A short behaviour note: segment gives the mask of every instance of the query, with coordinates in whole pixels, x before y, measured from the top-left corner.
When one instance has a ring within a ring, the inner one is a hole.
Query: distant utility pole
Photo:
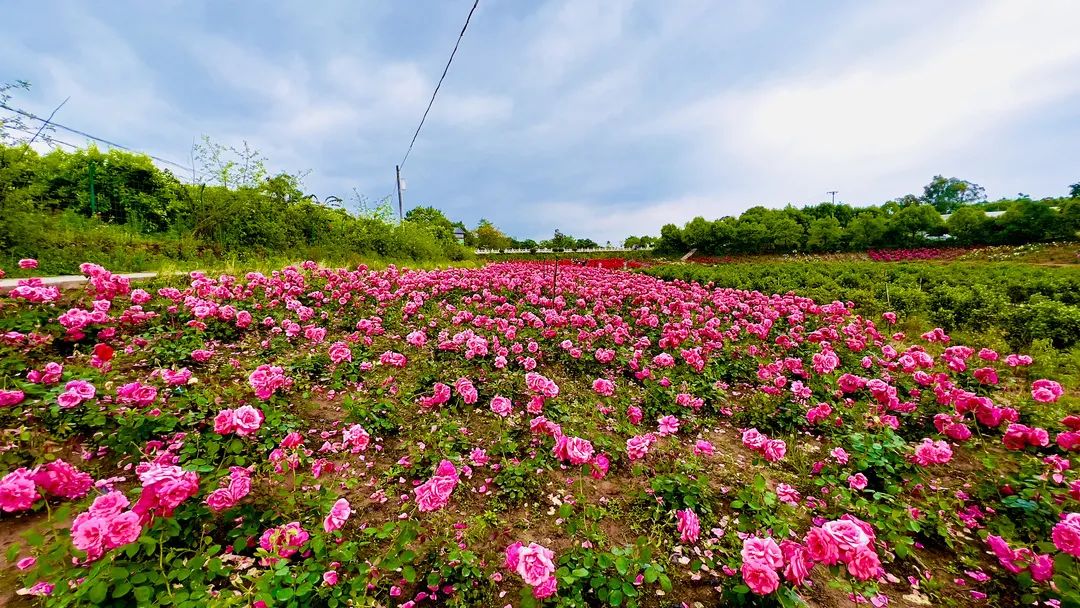
[[[827,191],[827,194],[830,194],[832,197],[832,204],[836,205],[835,204],[836,200],[836,194],[839,192],[834,190],[832,191]]]
[[[403,223],[403,213],[402,190],[400,170],[400,165],[395,165],[396,175],[396,181],[397,195],[399,206],[399,221]]]

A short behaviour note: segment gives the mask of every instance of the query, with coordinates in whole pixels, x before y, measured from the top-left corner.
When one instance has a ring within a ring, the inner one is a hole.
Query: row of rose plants
[[[0,507],[4,524],[27,529],[6,557],[23,582],[20,592],[48,605],[491,605],[637,605],[707,603],[796,605],[829,589],[854,602],[882,606],[899,599],[938,604],[1070,605],[1080,601],[1080,484],[1069,458],[1080,446],[1075,399],[1056,379],[1030,377],[1031,356],[954,343],[940,327],[912,337],[894,330],[896,314],[867,319],[844,303],[720,288],[596,268],[520,263],[432,271],[328,269],[309,262],[272,273],[211,277],[195,272],[185,283],[142,289],[98,266],[86,264],[87,289],[70,297],[34,279],[23,280],[2,304]]]

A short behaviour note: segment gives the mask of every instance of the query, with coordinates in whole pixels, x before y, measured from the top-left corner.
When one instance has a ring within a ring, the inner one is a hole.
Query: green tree
[[[687,248],[694,249],[701,251],[712,251],[712,222],[707,221],[705,218],[698,216],[689,221],[684,227],[682,231],[683,242]]]
[[[636,236],[629,236],[624,239],[623,243],[623,247],[628,249],[633,248],[640,246],[641,242],[640,238]]]
[[[204,135],[201,142],[193,146],[192,152],[194,159],[201,167],[202,179],[209,179],[224,187],[257,187],[269,174],[265,166],[266,158],[244,140],[240,148],[225,145],[212,141],[209,136]]]
[[[409,210],[405,215],[405,220],[425,229],[432,233],[438,240],[448,243],[455,241],[454,232],[455,226],[445,215],[442,211],[430,206],[420,206]]]
[[[984,210],[978,207],[966,206],[958,209],[951,214],[946,223],[948,233],[960,244],[966,245],[983,244],[989,243],[992,235],[994,224],[993,219],[988,217]]]
[[[1073,198],[1063,202],[1059,205],[1057,226],[1055,237],[1071,240],[1076,240],[1080,231],[1080,198]]]
[[[798,221],[789,215],[782,212],[771,216],[766,226],[767,233],[766,240],[767,246],[770,251],[781,252],[793,251],[804,247],[805,229]]]
[[[656,248],[662,253],[683,255],[686,251],[686,246],[683,239],[682,232],[676,225],[670,223],[663,226],[660,231],[660,236]]]
[[[836,251],[841,247],[844,234],[841,223],[835,216],[825,216],[811,221],[807,234],[807,248],[812,251]]]
[[[955,178],[946,178],[937,174],[924,188],[922,201],[933,206],[940,214],[948,214],[961,206],[978,202],[986,199],[984,189],[977,184],[968,181]]]
[[[915,205],[900,209],[888,222],[888,235],[893,246],[912,246],[922,244],[926,236],[941,234],[944,230],[945,226],[940,214],[932,205]]]
[[[488,249],[497,250],[511,248],[512,240],[508,237],[493,224],[489,221],[485,219],[481,219],[475,231],[476,239],[476,246],[481,249]]]
[[[864,212],[855,217],[847,226],[845,230],[845,237],[851,249],[856,250],[865,250],[885,246],[885,240],[888,229],[887,218],[876,210],[872,212]]]
[[[1078,182],[1070,185],[1069,198],[1080,199],[1080,182]]]
[[[575,248],[576,240],[571,236],[563,234],[560,230],[556,229],[551,239],[541,242],[541,245],[549,248],[565,250]]]
[[[1054,231],[1056,218],[1055,213],[1047,204],[1029,199],[1022,199],[1014,203],[1005,214],[996,218],[1005,242],[1009,244],[1019,244],[1044,240]]]

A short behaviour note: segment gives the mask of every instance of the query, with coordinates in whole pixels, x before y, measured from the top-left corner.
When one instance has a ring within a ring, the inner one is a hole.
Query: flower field
[[[86,263],[87,289],[64,294],[28,278],[0,302],[0,507],[7,587],[30,605],[311,606],[964,606],[1080,606],[1080,479],[1070,459],[1080,448],[1080,415],[1075,386],[1042,374],[1030,354],[955,340],[939,326],[903,334],[904,320],[891,311],[863,318],[850,304],[716,287],[599,267],[526,263],[427,271],[322,268],[309,262],[264,275],[191,277],[139,286]]]

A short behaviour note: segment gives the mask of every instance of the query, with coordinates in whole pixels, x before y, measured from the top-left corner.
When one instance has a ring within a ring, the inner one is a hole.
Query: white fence
[[[487,249],[478,249],[474,252],[479,255],[520,254],[566,253],[604,253],[633,252],[648,251],[652,249],[651,247],[625,248],[618,247],[606,248],[561,249],[557,251],[550,248],[522,249],[503,249],[499,250]]]

